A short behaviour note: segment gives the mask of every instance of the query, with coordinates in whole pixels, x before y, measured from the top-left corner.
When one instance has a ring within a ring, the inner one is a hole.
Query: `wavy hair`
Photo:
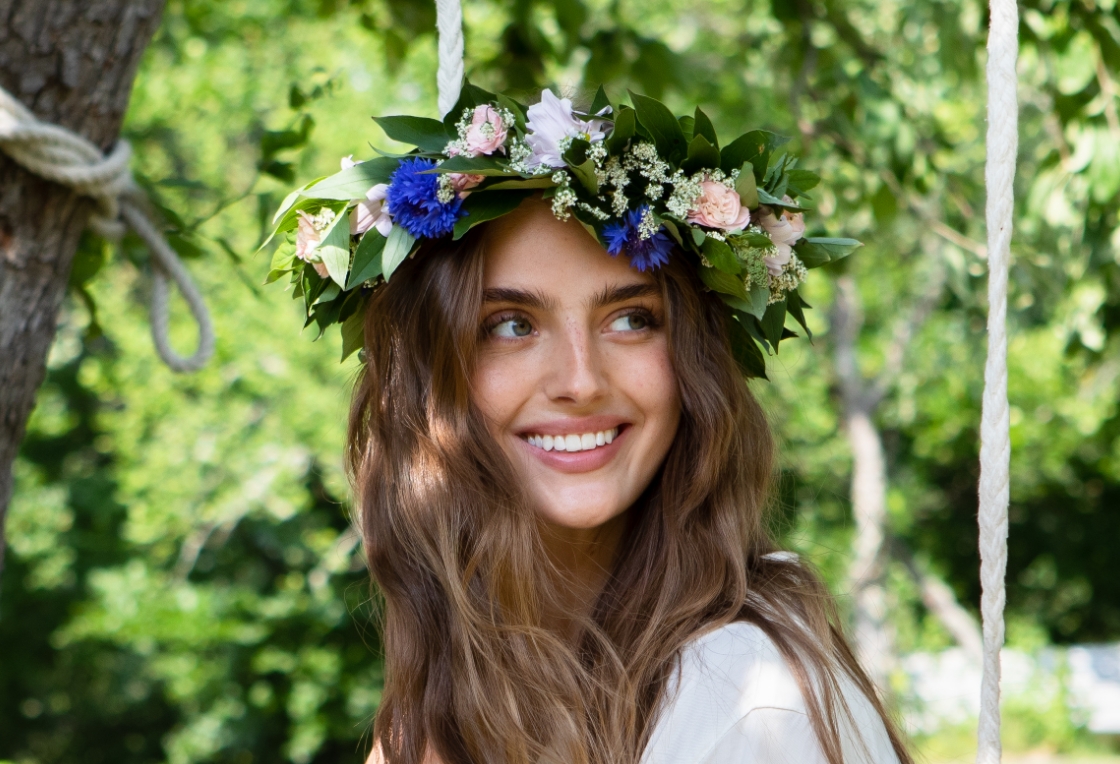
[[[656,721],[665,689],[685,644],[705,631],[736,621],[751,621],[773,638],[801,686],[815,730],[830,764],[842,764],[840,727],[847,714],[840,682],[853,681],[882,715],[901,762],[911,760],[843,636],[833,601],[819,579],[802,563],[767,555],[776,549],[767,515],[775,451],[765,415],[751,394],[729,348],[723,307],[679,256],[655,273],[664,296],[669,345],[683,405],[678,433],[658,474],[627,516],[627,529],[607,581],[590,614],[578,617],[576,638],[546,628],[545,616],[561,603],[563,582],[546,561],[540,526],[506,458],[471,400],[470,382],[477,353],[486,225],[456,242],[432,241],[370,296],[365,323],[365,363],[354,392],[349,428],[348,461],[368,563],[382,609],[386,680],[373,734],[382,759],[393,764],[530,764],[637,764]]]

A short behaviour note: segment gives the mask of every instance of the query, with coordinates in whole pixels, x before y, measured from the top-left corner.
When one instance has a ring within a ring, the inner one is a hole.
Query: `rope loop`
[[[214,346],[213,326],[203,298],[187,270],[144,210],[145,195],[133,179],[129,167],[132,151],[127,141],[119,140],[107,156],[85,138],[62,127],[41,122],[20,102],[0,86],[0,149],[22,167],[41,178],[68,187],[76,193],[94,200],[99,207],[87,224],[97,235],[118,242],[129,227],[144,241],[152,255],[152,292],[150,310],[153,339],[158,354],[167,366],[177,372],[192,372],[201,369],[213,354]],[[195,353],[187,357],[180,356],[169,343],[168,280],[173,281],[186,301],[198,327],[199,339]]]

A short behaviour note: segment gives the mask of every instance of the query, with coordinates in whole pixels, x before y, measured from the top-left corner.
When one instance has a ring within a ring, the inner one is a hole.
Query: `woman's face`
[[[574,220],[559,222],[544,201],[533,197],[512,214],[495,222],[486,236],[480,353],[474,380],[475,403],[486,417],[490,431],[507,454],[541,516],[550,524],[572,530],[596,529],[625,512],[648,486],[667,453],[679,425],[680,405],[676,376],[669,356],[663,299],[655,279],[630,267],[625,257],[612,257]]]

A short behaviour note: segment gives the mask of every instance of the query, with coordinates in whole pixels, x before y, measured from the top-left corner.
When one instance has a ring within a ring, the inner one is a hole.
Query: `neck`
[[[580,621],[589,615],[606,581],[615,558],[627,521],[627,513],[623,513],[600,526],[589,529],[574,529],[551,525],[545,526],[542,534],[547,554],[558,577],[559,600],[555,612],[545,613],[545,624],[549,629],[574,637]]]

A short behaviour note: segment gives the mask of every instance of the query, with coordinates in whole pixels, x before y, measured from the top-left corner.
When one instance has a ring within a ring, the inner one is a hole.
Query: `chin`
[[[604,501],[600,493],[596,501],[588,502],[576,500],[559,503],[552,499],[542,501],[542,497],[536,497],[537,509],[541,517],[547,524],[564,529],[581,531],[592,530],[605,525],[626,512],[629,505],[618,501]]]

